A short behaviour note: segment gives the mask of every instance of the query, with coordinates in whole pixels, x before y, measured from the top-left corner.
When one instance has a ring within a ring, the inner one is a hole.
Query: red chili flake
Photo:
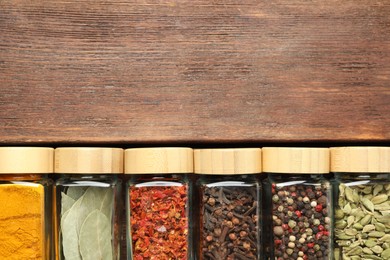
[[[185,184],[181,186],[163,186],[141,187],[130,187],[129,195],[130,207],[130,228],[132,243],[133,259],[140,260],[163,260],[178,259],[182,260],[187,259],[188,245],[188,216],[187,212],[188,188]]]

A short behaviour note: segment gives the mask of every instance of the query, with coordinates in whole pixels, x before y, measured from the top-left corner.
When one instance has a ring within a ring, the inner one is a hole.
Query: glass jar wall
[[[25,147],[0,147],[0,154],[0,259],[18,260],[21,259],[53,259],[52,240],[52,220],[51,216],[52,188],[52,181],[47,178],[47,174],[53,173],[53,148]]]
[[[55,174],[62,174],[55,184],[56,206],[56,241],[57,259],[120,259],[119,250],[120,246],[119,235],[120,231],[119,218],[119,207],[121,199],[121,182],[117,175],[123,173],[123,150],[118,148],[98,148],[77,147],[73,148],[55,148]]]

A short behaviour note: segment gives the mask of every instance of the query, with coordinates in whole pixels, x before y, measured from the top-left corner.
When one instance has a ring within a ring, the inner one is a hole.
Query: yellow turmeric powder
[[[45,259],[45,234],[44,229],[45,225],[44,212],[44,186],[36,183],[13,182],[15,183],[0,184],[0,259],[12,260],[31,259]]]

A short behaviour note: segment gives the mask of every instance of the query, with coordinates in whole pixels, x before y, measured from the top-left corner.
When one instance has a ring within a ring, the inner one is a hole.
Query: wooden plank
[[[262,1],[242,0],[215,1],[205,0],[152,0],[130,1],[60,0],[45,1],[1,0],[0,8],[0,143],[14,144],[64,142],[133,142],[137,143],[158,142],[199,142],[348,141],[390,141],[390,1],[352,0],[311,1],[295,0]]]

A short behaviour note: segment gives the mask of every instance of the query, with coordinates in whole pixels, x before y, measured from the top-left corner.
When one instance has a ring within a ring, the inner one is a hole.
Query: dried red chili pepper
[[[188,216],[187,212],[188,193],[188,188],[186,184],[179,186],[161,186],[141,187],[131,186],[129,190],[130,218],[130,229],[133,259],[140,260],[151,259],[167,260],[176,259],[187,259],[188,249]]]

